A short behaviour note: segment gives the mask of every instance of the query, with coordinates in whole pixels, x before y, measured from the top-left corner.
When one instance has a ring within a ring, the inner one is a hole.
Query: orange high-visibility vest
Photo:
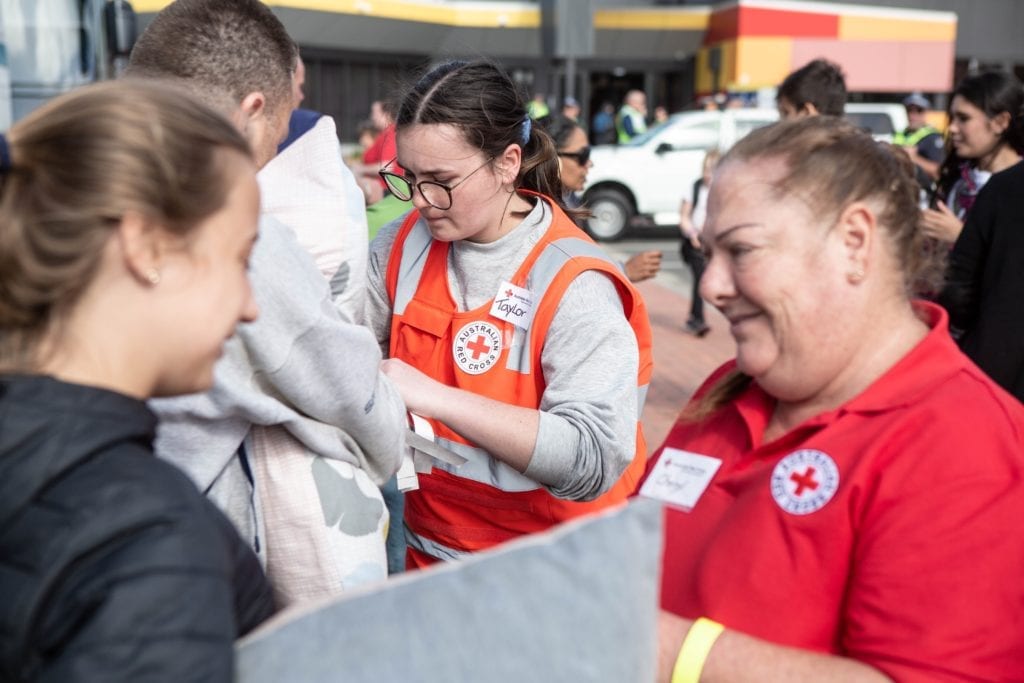
[[[397,235],[386,269],[386,287],[393,308],[389,356],[403,360],[439,382],[513,405],[538,409],[546,385],[541,368],[541,355],[549,325],[568,286],[584,270],[598,270],[611,276],[638,342],[637,415],[641,411],[652,369],[650,328],[644,301],[616,264],[551,201],[541,196],[553,212],[553,222],[509,281],[531,291],[536,312],[527,330],[490,315],[492,300],[471,311],[458,311],[449,291],[447,270],[449,242],[435,241],[415,210],[407,217]],[[440,559],[453,559],[624,501],[633,491],[645,468],[646,443],[638,420],[635,458],[612,489],[591,502],[578,502],[557,498],[540,484],[493,457],[436,420],[430,420],[439,444],[469,459],[459,468],[435,461],[432,473],[419,475],[420,489],[407,493],[405,507],[410,566],[421,566]]]

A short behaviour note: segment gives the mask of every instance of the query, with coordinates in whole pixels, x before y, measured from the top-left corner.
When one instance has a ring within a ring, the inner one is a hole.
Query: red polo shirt
[[[364,152],[362,162],[367,165],[382,166],[397,158],[396,131],[395,125],[391,124],[377,135],[374,141]],[[404,169],[395,162],[387,169],[399,175],[404,175]],[[386,188],[386,184],[379,176],[377,180]]]
[[[839,409],[817,416],[769,444],[761,440],[775,402],[754,383],[736,400],[699,425],[679,422],[648,465],[648,473],[669,448],[710,455],[723,461],[710,484],[689,513],[666,506],[666,547],[663,560],[662,607],[687,618],[706,616],[736,630],[780,644],[848,656],[873,665],[899,681],[1024,680],[1024,406],[994,384],[960,352],[948,335],[945,312],[925,303],[919,309],[933,329],[923,341],[873,385]]]

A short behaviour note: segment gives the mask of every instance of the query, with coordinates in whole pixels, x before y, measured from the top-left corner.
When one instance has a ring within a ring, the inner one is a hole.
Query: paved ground
[[[650,249],[662,250],[662,271],[656,278],[637,284],[647,303],[653,334],[654,350],[654,372],[642,420],[651,452],[660,445],[678,413],[710,372],[734,355],[734,345],[725,320],[713,307],[705,305],[705,317],[712,331],[701,339],[683,332],[683,326],[689,311],[691,279],[689,269],[679,260],[678,241],[647,237],[602,244],[614,256],[623,260],[633,253]]]

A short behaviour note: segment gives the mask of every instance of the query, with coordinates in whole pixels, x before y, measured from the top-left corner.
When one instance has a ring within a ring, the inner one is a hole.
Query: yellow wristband
[[[723,625],[706,618],[701,617],[693,623],[685,638],[673,669],[671,683],[698,683],[706,660],[712,647],[724,629]]]

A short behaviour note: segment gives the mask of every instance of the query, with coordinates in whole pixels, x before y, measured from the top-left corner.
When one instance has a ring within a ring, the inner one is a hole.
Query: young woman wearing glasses
[[[564,203],[556,150],[549,136],[533,126],[512,79],[494,64],[480,61],[442,63],[423,76],[403,99],[397,115],[397,160],[406,174],[381,171],[392,193],[413,203],[411,214],[383,228],[371,247],[368,319],[388,355],[383,369],[398,386],[410,411],[429,420],[440,444],[468,460],[457,467],[436,460],[405,502],[410,567],[457,558],[623,500],[641,471],[647,450],[637,421],[650,373],[650,333],[643,301],[616,265],[574,224]]]

